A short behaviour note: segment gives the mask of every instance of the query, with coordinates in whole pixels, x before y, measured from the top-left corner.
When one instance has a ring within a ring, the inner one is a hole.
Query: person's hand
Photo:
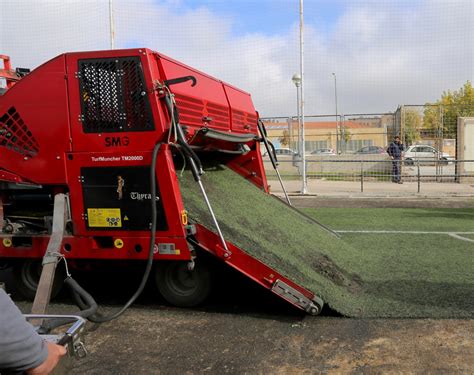
[[[35,368],[27,371],[27,374],[32,375],[46,375],[52,372],[52,371],[57,365],[62,356],[66,355],[66,347],[47,342],[48,355],[46,359],[42,364]]]

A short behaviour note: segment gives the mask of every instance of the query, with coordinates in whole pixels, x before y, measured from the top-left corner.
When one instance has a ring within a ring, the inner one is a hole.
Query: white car
[[[320,148],[322,149],[318,149],[311,152],[311,155],[321,155],[319,156],[326,155],[336,155],[336,154],[333,149],[329,148]]]
[[[447,164],[455,159],[447,153],[443,152],[438,152],[434,147],[427,145],[413,145],[409,146],[403,154],[404,155],[405,165],[413,165],[417,161],[424,164],[428,163],[434,163],[437,159],[444,164]]]
[[[275,154],[281,156],[292,156],[296,154],[296,152],[288,148],[276,148],[275,150]],[[263,155],[263,156],[267,156],[267,152],[266,151]]]

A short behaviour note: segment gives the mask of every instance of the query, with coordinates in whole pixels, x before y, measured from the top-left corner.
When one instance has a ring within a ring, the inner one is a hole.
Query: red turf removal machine
[[[201,182],[201,155],[212,151],[223,164],[268,193],[268,187],[260,149],[261,142],[268,146],[264,130],[249,94],[152,50],[144,48],[62,54],[30,72],[24,69],[12,70],[7,56],[0,56],[4,61],[0,74],[5,84],[0,93],[0,262],[14,266],[14,276],[18,289],[27,297],[35,298],[36,313],[43,313],[50,297],[60,287],[52,282],[58,260],[64,258],[71,269],[100,261],[153,262],[149,272],[159,272],[161,276],[154,278],[161,293],[170,303],[181,306],[191,306],[202,302],[209,290],[209,280],[204,262],[198,261],[203,254],[210,254],[220,262],[224,262],[297,307],[311,314],[319,314],[324,303],[315,295],[224,239]],[[185,157],[215,223],[213,231],[197,223],[190,224],[181,193],[176,164]],[[182,281],[185,273],[188,281]]]

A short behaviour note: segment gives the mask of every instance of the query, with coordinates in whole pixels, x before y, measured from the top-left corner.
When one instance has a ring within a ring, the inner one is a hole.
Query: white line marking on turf
[[[460,235],[469,235],[474,234],[474,232],[461,232],[439,231],[408,231],[386,230],[337,230],[334,232],[344,234],[344,233],[365,234],[429,234],[448,235],[456,239],[460,240],[474,243],[474,239],[467,238]]]
[[[470,239],[459,235],[455,233],[450,233],[449,236],[450,236],[457,239],[465,241],[472,242],[474,243],[474,239]]]
[[[378,234],[445,234],[449,235],[454,234],[474,234],[474,232],[467,232],[439,231],[416,231],[384,230],[335,230],[336,233],[354,233],[371,234],[369,233]]]

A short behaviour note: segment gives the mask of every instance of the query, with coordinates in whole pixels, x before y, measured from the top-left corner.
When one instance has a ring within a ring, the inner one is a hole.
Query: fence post
[[[361,171],[361,175],[360,173],[361,177],[360,179],[361,183],[361,192],[363,192],[364,177],[363,162],[361,159],[360,165]]]
[[[421,179],[420,172],[420,162],[418,158],[417,160],[417,192],[420,193],[420,177]]]

